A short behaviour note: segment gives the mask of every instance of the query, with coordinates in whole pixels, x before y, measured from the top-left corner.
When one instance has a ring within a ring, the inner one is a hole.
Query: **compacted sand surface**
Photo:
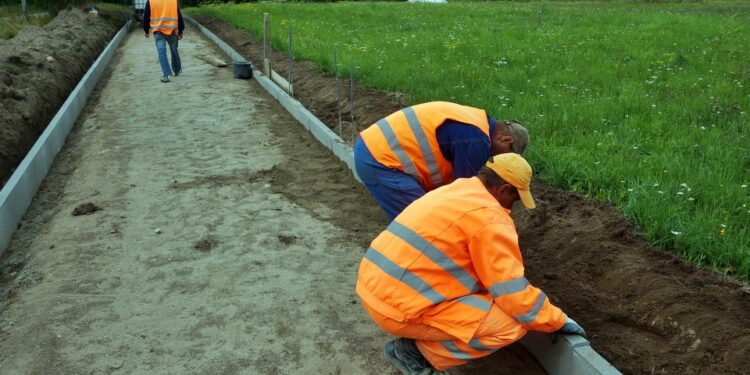
[[[216,68],[196,58],[195,54],[220,53],[198,34],[188,33],[180,45],[185,73],[163,85],[152,39],[145,39],[138,29],[127,36],[16,233],[1,262],[0,365],[4,374],[74,373],[199,374],[396,374],[381,352],[388,337],[380,333],[362,310],[354,291],[357,267],[367,242],[386,224],[376,206],[343,167],[253,81],[234,80],[230,68]],[[542,373],[529,355],[515,347],[458,372],[477,370],[483,373]],[[357,211],[348,224],[339,220]]]

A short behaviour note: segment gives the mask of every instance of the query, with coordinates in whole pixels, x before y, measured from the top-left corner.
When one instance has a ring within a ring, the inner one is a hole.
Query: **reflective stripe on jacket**
[[[412,176],[428,191],[449,183],[453,180],[452,164],[442,156],[436,136],[436,130],[448,119],[479,128],[489,138],[489,125],[487,116],[484,110],[447,102],[430,102],[409,107],[385,117],[361,132],[361,136],[366,145],[377,161],[389,168],[396,168]]]
[[[524,268],[514,224],[508,212],[492,197],[477,177],[461,179],[427,194],[410,205],[373,241],[360,265],[356,292],[369,306],[392,319],[403,322],[418,322],[438,328],[466,342],[470,340],[493,302],[527,330],[549,332],[557,330],[564,324],[566,316],[561,310],[553,305],[542,291],[530,285],[524,276]]]
[[[166,35],[170,35],[178,31],[179,22],[177,0],[149,0],[150,10],[150,26],[151,32],[160,32]]]

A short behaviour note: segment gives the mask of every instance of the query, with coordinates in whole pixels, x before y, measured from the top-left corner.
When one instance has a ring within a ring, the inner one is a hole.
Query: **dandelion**
[[[673,230],[669,231],[672,232],[670,233],[676,236],[682,235],[682,232],[677,231]]]
[[[741,188],[747,188],[747,186],[748,185],[745,184],[741,185]]]
[[[680,191],[675,194],[679,195],[684,195],[684,192]]]
[[[693,201],[696,200],[692,197],[689,197],[688,199],[689,201]]]
[[[664,192],[660,190],[656,192],[659,194],[664,194]]]

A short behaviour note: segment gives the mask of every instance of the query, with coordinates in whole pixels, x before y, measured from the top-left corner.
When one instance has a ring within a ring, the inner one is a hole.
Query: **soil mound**
[[[92,16],[80,10],[63,11],[43,28],[28,26],[13,38],[0,41],[0,187],[4,184],[78,82],[106,45],[114,33],[125,22],[122,14],[100,11],[99,16]]]
[[[89,202],[80,205],[74,208],[71,215],[74,216],[89,215],[101,210],[101,208],[93,203]]]
[[[741,284],[687,264],[673,256],[651,248],[623,215],[609,205],[535,182],[534,191],[539,207],[534,211],[516,210],[515,215],[527,268],[527,276],[532,283],[546,291],[552,300],[576,318],[588,332],[592,343],[600,353],[625,374],[745,374],[750,366],[750,294]],[[375,203],[342,166],[313,163],[306,162],[315,170],[302,170],[282,165],[272,171],[272,175],[283,180],[287,174],[294,174],[296,182],[309,178],[310,184],[273,184],[274,190],[291,198],[304,207],[314,203],[307,197],[314,196],[317,203],[326,202],[341,208],[344,215],[328,218],[332,223],[349,228],[356,236],[351,240],[363,249],[385,225],[385,219]],[[295,97],[333,129],[338,123],[335,78],[321,74],[318,68],[308,62],[296,62],[293,69]],[[402,107],[399,95],[356,86],[354,114],[357,130]],[[247,33],[210,18],[201,16],[195,18],[253,62],[256,67],[262,66],[262,43]],[[287,55],[275,52],[270,57],[275,70],[284,75]],[[339,177],[327,183],[320,183],[318,169]],[[350,119],[347,102],[342,118]],[[508,351],[491,356],[499,361]],[[306,149],[305,145],[295,144],[284,146]],[[488,373],[482,369],[473,368],[479,373]]]

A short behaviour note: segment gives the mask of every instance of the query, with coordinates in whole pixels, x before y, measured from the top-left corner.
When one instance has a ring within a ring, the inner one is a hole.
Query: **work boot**
[[[418,349],[414,340],[410,339],[400,338],[386,343],[384,348],[386,356],[395,367],[405,375],[426,375],[441,374],[431,366]]]

